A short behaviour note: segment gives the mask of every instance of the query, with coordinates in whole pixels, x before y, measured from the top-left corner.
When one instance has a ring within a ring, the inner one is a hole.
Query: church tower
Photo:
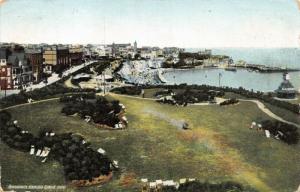
[[[137,42],[135,40],[134,45],[134,52],[137,53]]]

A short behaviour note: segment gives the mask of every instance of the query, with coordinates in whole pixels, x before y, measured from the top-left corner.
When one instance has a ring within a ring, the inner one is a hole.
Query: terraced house
[[[39,82],[41,79],[42,74],[43,70],[42,67],[43,61],[42,50],[40,49],[26,49],[25,52],[28,59],[31,65],[32,69],[33,77],[33,81],[35,82]]]
[[[12,75],[12,69],[10,65],[7,65],[7,61],[9,53],[10,53],[8,49],[4,48],[1,48],[0,51],[0,90],[8,90],[13,88]]]
[[[1,48],[0,53],[1,57],[1,61],[0,68],[1,72],[0,85],[2,90],[15,89],[19,89],[23,87],[32,82],[33,78],[32,77],[32,67],[30,63],[30,62],[26,56],[23,48],[9,47],[5,47],[7,48]]]
[[[32,82],[33,78],[32,71],[32,67],[29,60],[26,56],[24,51],[20,52],[13,52],[8,58],[8,65],[10,65],[12,69],[13,88],[15,89],[19,89],[24,87],[28,84]]]
[[[65,47],[60,47],[56,45],[55,46],[45,47],[43,51],[43,58],[44,72],[49,74],[59,67],[65,67],[70,66],[71,62],[70,61],[69,52],[69,48]]]

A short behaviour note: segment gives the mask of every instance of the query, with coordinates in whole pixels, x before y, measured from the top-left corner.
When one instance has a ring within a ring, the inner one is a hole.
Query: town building
[[[165,57],[178,57],[179,55],[179,53],[184,52],[184,49],[183,49],[176,47],[166,47],[164,48],[163,49],[163,53]]]
[[[104,57],[109,55],[106,55],[106,50],[104,45],[98,45],[93,47],[92,46],[92,50],[93,54],[94,54],[98,57]]]
[[[83,61],[83,51],[81,47],[79,46],[73,46],[69,48],[69,59],[70,59],[69,63],[73,65],[78,65],[82,63]]]
[[[111,47],[112,51],[111,49],[112,55],[110,56],[115,57],[127,55],[127,50],[131,48],[131,44],[130,43],[124,44],[116,44],[114,43],[110,45],[107,45],[107,47]]]
[[[137,42],[135,40],[134,45],[134,50],[133,50],[136,55],[137,51]]]
[[[12,69],[12,73],[13,87],[14,89],[18,89],[22,88],[32,81],[33,80],[32,76],[32,67],[29,62],[28,58],[26,56],[24,51],[13,51],[11,55],[8,58],[7,65],[10,65]]]
[[[8,49],[4,48],[0,48],[0,90],[8,90],[13,89],[12,72],[12,67],[9,65],[7,65],[8,56],[10,53]]]
[[[71,63],[70,61],[69,52],[69,48],[67,47],[56,46],[58,45],[44,48],[43,53],[43,58],[44,72],[47,73],[51,73],[55,70],[59,68],[65,68],[69,67]]]
[[[32,68],[33,82],[40,82],[42,77],[43,70],[42,66],[43,62],[43,58],[42,49],[40,48],[32,48],[30,49],[26,49],[25,51],[27,59],[28,57],[29,63],[30,63]]]
[[[198,51],[198,53],[199,55],[208,56],[210,57],[212,54],[212,50],[210,49],[206,49],[204,50]]]
[[[275,92],[276,92],[278,98],[287,99],[295,99],[296,97],[297,92],[293,85],[292,84],[289,80],[290,80],[290,77],[288,73],[287,72],[283,74],[283,81]]]

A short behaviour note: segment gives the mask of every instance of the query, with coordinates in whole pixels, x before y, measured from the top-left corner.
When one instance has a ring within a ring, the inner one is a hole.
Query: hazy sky
[[[186,47],[299,47],[300,27],[300,13],[295,0],[5,0],[0,6],[0,42],[39,43],[43,42],[50,43],[124,43],[137,41],[139,45],[175,46]]]

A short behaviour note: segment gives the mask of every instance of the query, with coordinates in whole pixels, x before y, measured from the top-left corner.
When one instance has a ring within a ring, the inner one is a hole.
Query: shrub
[[[111,90],[111,92],[119,94],[134,95],[140,95],[142,90],[142,88],[138,86],[132,86],[128,87],[118,87]]]
[[[228,100],[226,100],[220,103],[220,106],[231,105],[239,103],[239,100],[235,99],[236,98],[232,98]]]
[[[54,84],[47,86],[40,89],[32,90],[34,91],[26,92],[22,91],[18,94],[11,95],[7,97],[0,100],[0,106],[3,108],[19,104],[26,103],[27,103],[29,98],[33,99],[34,100],[38,100],[47,99],[60,94],[73,93],[84,93],[82,92],[91,93],[95,93],[95,90],[91,89],[76,89],[64,87],[62,84]]]
[[[42,149],[46,147],[52,148],[48,158],[50,159],[52,158],[63,164],[64,167],[65,177],[67,181],[73,180],[92,179],[101,175],[108,175],[111,171],[110,165],[111,161],[108,157],[101,154],[89,147],[89,144],[84,144],[81,142],[85,139],[79,135],[75,135],[71,133],[59,134],[55,135],[51,137],[45,135],[45,133],[52,130],[46,129],[41,130],[37,137],[35,137],[30,133],[21,133],[22,129],[20,127],[12,126],[5,125],[5,128],[1,128],[1,140],[5,143],[10,147],[21,151],[28,152],[33,144],[36,149]],[[0,117],[1,118],[8,115],[8,112],[5,113],[1,112]]]
[[[72,96],[72,99],[65,99],[67,98],[61,99],[65,102],[67,102],[65,106],[63,107],[61,112],[67,115],[72,115],[76,113],[78,113],[79,114],[81,118],[85,118],[87,115],[91,117],[94,123],[110,126],[108,127],[114,127],[114,125],[120,122],[119,116],[118,115],[121,111],[122,109],[117,100],[109,101],[104,97],[103,98],[102,96],[97,98],[95,102],[89,102],[84,99],[74,99]]]
[[[293,144],[297,144],[299,141],[300,136],[298,130],[296,126],[282,122],[278,121],[276,121],[266,120],[261,122],[263,130],[269,130],[272,135],[286,143],[290,145]]]

